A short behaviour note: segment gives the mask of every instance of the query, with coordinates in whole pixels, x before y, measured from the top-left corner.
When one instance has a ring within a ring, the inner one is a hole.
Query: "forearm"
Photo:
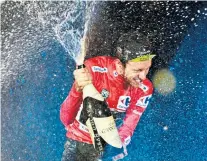
[[[80,106],[82,102],[82,92],[78,91],[77,90],[75,86],[75,83],[74,83],[69,93],[69,94],[62,104],[61,106],[60,113],[60,119],[65,126],[66,126],[72,123],[74,120],[78,112]]]
[[[124,119],[123,124],[119,129],[119,134],[121,139],[123,143],[127,145],[131,140],[131,138],[138,123],[142,114],[144,111],[145,110],[140,108],[139,110],[135,109],[132,109],[128,110]]]

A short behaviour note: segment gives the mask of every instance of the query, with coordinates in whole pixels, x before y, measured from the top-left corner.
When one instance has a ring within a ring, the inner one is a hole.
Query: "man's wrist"
[[[82,93],[82,89],[75,80],[75,87],[76,91]]]

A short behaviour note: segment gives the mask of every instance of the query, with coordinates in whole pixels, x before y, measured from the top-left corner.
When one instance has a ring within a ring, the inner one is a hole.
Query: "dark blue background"
[[[160,161],[162,160],[175,161],[203,161],[207,160],[207,107],[207,54],[207,21],[199,21],[197,27],[192,26],[189,32],[190,37],[186,35],[183,41],[180,48],[177,52],[176,55],[170,64],[170,68],[176,79],[176,87],[175,91],[167,96],[161,96],[156,90],[150,105],[143,116],[137,128],[130,148],[132,152],[130,158],[133,160],[143,160],[152,161],[156,160]],[[166,132],[163,128],[164,126],[168,126],[168,130]]]

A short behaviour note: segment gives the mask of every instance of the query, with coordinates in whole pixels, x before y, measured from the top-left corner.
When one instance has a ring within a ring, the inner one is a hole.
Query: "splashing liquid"
[[[71,12],[66,13],[65,18],[63,21],[55,26],[54,29],[57,39],[69,54],[76,62],[76,63],[78,62],[78,58],[82,52],[80,51],[81,49],[81,38],[87,33],[88,29],[90,13],[94,5],[93,6],[94,3],[93,2],[89,3],[86,1],[78,1],[74,6],[73,10],[69,11]],[[85,25],[81,25],[84,23],[85,23]],[[84,62],[82,62],[80,63],[77,64],[80,64]]]

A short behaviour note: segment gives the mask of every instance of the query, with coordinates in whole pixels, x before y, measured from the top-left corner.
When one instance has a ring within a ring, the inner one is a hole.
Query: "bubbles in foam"
[[[79,52],[80,48],[80,38],[82,37],[84,29],[84,25],[87,15],[86,17],[87,12],[90,8],[86,2],[78,1],[79,2],[73,1],[25,1],[17,2],[11,1],[7,1],[1,4],[2,13],[1,20],[2,46],[1,50],[2,62],[2,78],[3,88],[7,88],[10,82],[16,79],[18,75],[27,71],[31,70],[32,65],[31,64],[38,59],[42,51],[50,50],[49,48],[51,41],[62,42],[61,44],[74,59]],[[65,23],[63,26],[63,21]]]
[[[155,73],[154,77],[153,78],[153,84],[155,88],[160,94],[165,95],[169,94],[170,93],[175,89],[176,85],[176,80],[173,74],[167,69],[162,69]]]

